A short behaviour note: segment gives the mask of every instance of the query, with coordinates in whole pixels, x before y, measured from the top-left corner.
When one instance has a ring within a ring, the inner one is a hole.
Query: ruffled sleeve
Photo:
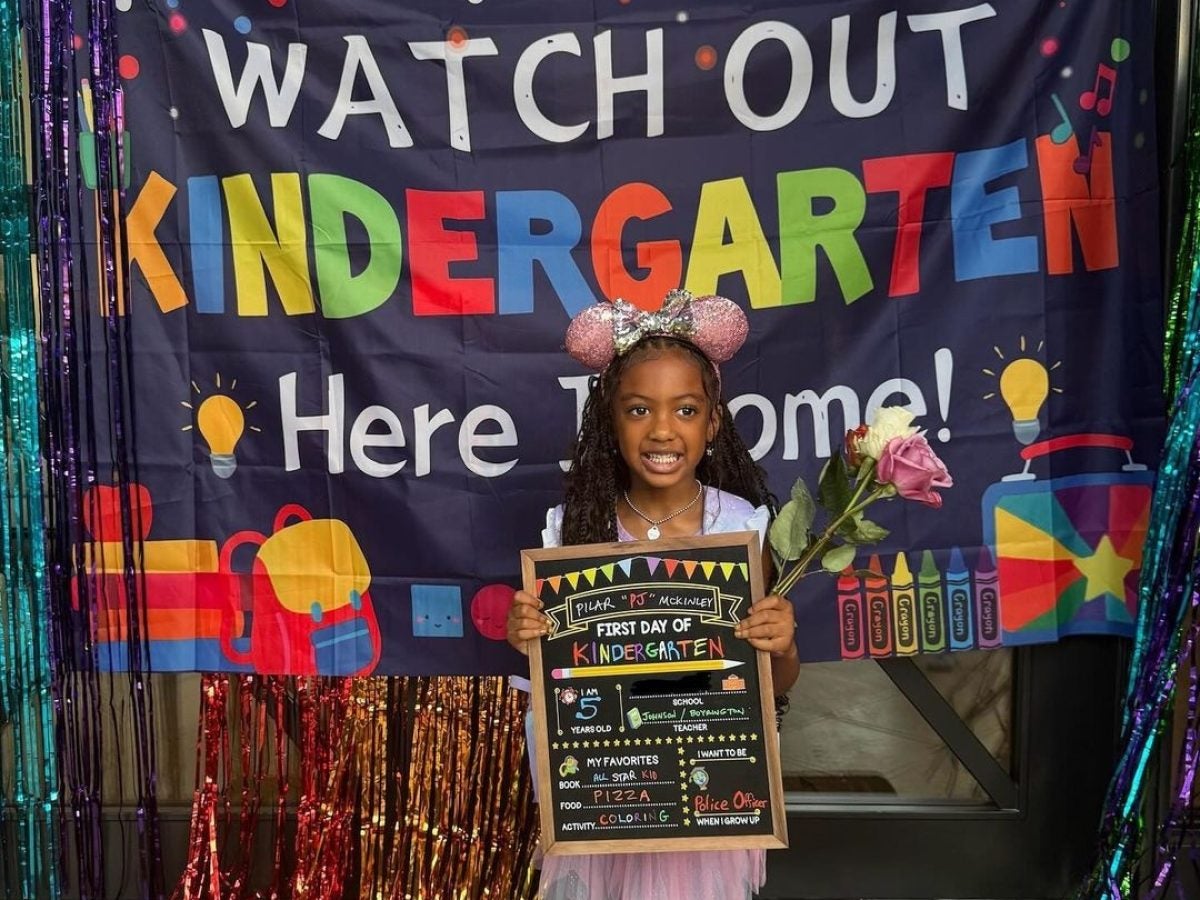
[[[542,543],[544,548],[561,547],[561,536],[563,516],[563,508],[561,504],[547,510],[546,525],[542,532]]]
[[[745,523],[745,530],[754,530],[758,532],[760,539],[760,547],[765,547],[767,539],[767,532],[770,522],[770,509],[765,504],[754,509],[752,513],[747,519]]]

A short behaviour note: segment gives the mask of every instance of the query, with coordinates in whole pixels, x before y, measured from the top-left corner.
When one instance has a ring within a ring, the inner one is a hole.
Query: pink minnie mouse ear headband
[[[644,311],[623,300],[598,303],[583,310],[574,317],[567,331],[565,343],[568,354],[590,369],[601,371],[645,337],[661,335],[682,339],[696,346],[715,366],[729,360],[743,344],[748,334],[748,324],[744,312],[728,298],[712,295],[695,298],[686,290],[678,289],[668,293],[661,308],[653,312]]]

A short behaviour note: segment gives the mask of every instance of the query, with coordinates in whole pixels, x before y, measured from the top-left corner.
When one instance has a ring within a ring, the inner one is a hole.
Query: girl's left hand
[[[735,636],[745,638],[754,648],[767,651],[777,657],[790,656],[796,653],[795,636],[796,622],[792,603],[784,597],[777,595],[770,595],[751,606],[746,616],[734,629]]]

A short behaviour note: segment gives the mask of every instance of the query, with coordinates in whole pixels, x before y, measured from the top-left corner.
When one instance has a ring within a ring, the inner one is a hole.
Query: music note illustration
[[[1098,67],[1095,83],[1092,89],[1084,92],[1080,95],[1079,102],[1080,107],[1085,110],[1095,110],[1100,117],[1107,117],[1111,111],[1117,76],[1117,71],[1101,62]],[[1103,96],[1101,96],[1101,84],[1107,86]]]
[[[1061,116],[1061,122],[1054,127],[1050,133],[1051,141],[1055,144],[1063,144],[1067,142],[1073,134],[1073,127],[1065,109],[1061,101],[1057,95],[1052,93],[1051,98],[1053,103]]]
[[[1094,148],[1101,144],[1101,140],[1097,132],[1096,126],[1092,126],[1085,153],[1085,155],[1080,155],[1074,162],[1073,167],[1075,172],[1079,174],[1086,174],[1090,173]]]

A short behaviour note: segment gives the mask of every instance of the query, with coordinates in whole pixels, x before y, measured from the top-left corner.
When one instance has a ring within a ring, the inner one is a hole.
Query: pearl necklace
[[[656,520],[641,512],[631,501],[627,491],[623,490],[624,500],[631,510],[650,525],[647,531],[647,539],[656,540],[662,535],[658,526],[690,510],[700,499],[703,493],[703,485],[697,480],[698,490],[694,498],[684,506],[666,516]]]

